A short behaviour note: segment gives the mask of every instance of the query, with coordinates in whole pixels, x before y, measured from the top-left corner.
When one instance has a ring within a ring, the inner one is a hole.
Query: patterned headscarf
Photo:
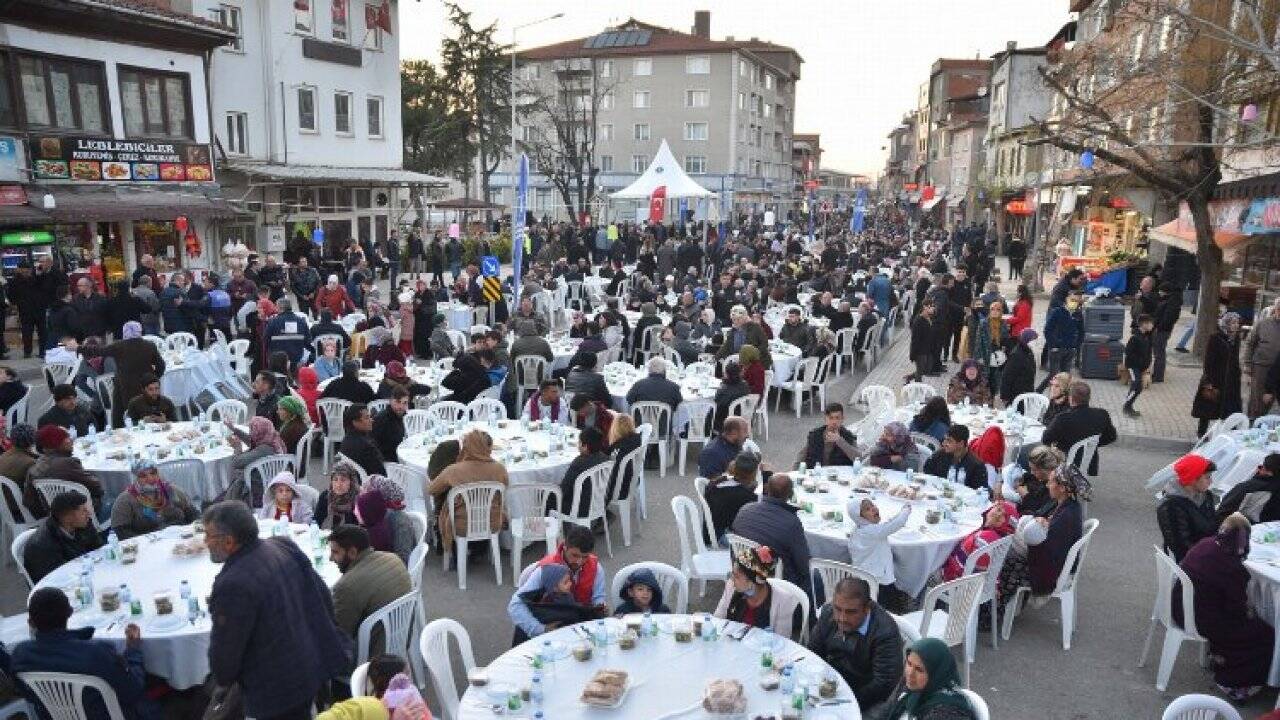
[[[1229,333],[1229,324],[1233,321],[1239,323],[1241,320],[1241,316],[1235,312],[1226,312],[1219,318],[1218,325],[1221,330],[1225,333]]]
[[[1071,497],[1080,501],[1090,501],[1092,491],[1091,484],[1080,469],[1070,463],[1065,463],[1059,466],[1054,476],[1059,484],[1065,488]]]
[[[122,330],[122,339],[135,339],[141,337],[143,328],[139,322],[135,321],[129,321],[124,324]]]
[[[774,575],[777,561],[776,557],[769,546],[760,546],[756,548],[743,548],[735,554],[734,563],[749,576],[754,583],[762,585],[766,583],[768,579]]]
[[[894,421],[884,425],[884,435],[889,437],[887,443],[883,437],[877,441],[876,451],[882,451],[892,455],[905,455],[917,449],[908,428],[902,423]]]
[[[35,442],[35,429],[32,425],[25,423],[18,423],[9,428],[9,438],[14,445],[23,448],[30,448]]]
[[[265,445],[270,445],[276,453],[284,454],[286,450],[283,441],[269,419],[259,416],[255,416],[249,420],[249,437],[250,445],[254,448]]]
[[[379,491],[382,495],[389,509],[404,509],[405,491],[398,483],[383,475],[373,474],[368,476],[368,484],[371,489]]]

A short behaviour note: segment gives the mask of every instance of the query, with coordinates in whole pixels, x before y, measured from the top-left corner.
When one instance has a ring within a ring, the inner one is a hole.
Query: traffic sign
[[[496,302],[502,299],[502,294],[500,280],[496,277],[490,276],[486,276],[483,281],[482,286],[482,294],[485,300],[491,303]]]
[[[499,274],[499,259],[495,256],[482,256],[481,261],[481,272],[484,277],[497,277]]]

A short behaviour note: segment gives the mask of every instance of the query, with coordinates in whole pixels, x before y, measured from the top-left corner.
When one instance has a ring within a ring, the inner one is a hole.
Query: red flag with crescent
[[[665,214],[666,185],[656,187],[650,196],[649,211],[649,222],[653,224],[658,224],[663,222]]]

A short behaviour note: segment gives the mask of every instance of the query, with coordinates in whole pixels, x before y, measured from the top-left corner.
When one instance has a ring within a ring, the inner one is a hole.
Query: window
[[[633,126],[633,139],[639,141],[646,141],[650,140],[650,126],[646,123],[638,123]]]
[[[225,149],[228,155],[248,155],[247,138],[247,113],[241,112],[227,112],[226,117],[226,144]]]
[[[745,77],[750,75],[750,65],[745,59],[739,59],[739,74]]]
[[[379,28],[368,24],[367,21],[371,16],[377,16],[383,6],[379,3],[370,2],[365,4],[365,16],[367,25],[364,45],[366,49],[378,51],[382,50],[383,46],[383,31]]]
[[[332,0],[331,25],[331,35],[333,40],[345,43],[350,41],[349,22],[349,13],[348,0]]]
[[[686,122],[684,125],[684,139],[690,141],[706,141],[708,138],[708,122]]]
[[[650,95],[649,91],[637,91],[633,93],[633,108],[641,109],[650,108]]]
[[[686,74],[710,74],[710,56],[690,56],[686,58]]]
[[[17,107],[16,100],[12,91],[11,76],[11,64],[8,56],[0,54],[0,126],[9,127],[16,126],[18,122]]]
[[[534,63],[525,66],[523,70],[524,78],[529,81],[537,81],[540,77],[540,64]]]
[[[768,118],[772,117],[773,113],[773,105],[765,103],[767,104],[763,104],[762,111],[763,109],[763,117]]]
[[[318,126],[316,114],[316,87],[304,86],[297,89],[297,113],[299,130],[305,132],[318,132]]]
[[[640,58],[633,60],[633,75],[638,76],[647,76],[652,75],[652,59],[646,58]]]
[[[337,134],[344,135],[352,135],[352,130],[351,115],[352,111],[351,104],[352,95],[348,92],[341,92],[335,92],[334,99],[334,129]]]
[[[238,6],[223,4],[211,9],[210,16],[213,21],[226,26],[235,32],[236,38],[231,44],[223,47],[225,49],[243,52],[243,34],[241,10]]]
[[[610,155],[600,155],[599,171],[604,172],[613,172],[613,157]]]
[[[632,155],[632,172],[640,174],[645,172],[649,163],[647,156],[643,155]]]
[[[764,84],[765,88],[771,90],[775,88],[775,76],[771,73],[767,72],[763,74]]]
[[[597,138],[598,141],[612,141],[614,138],[614,129],[613,124],[609,123],[607,124],[601,124],[598,129]]]
[[[383,99],[380,97],[371,97],[366,98],[367,126],[367,133],[370,138],[377,138],[379,139],[384,137],[383,124]]]
[[[526,125],[520,127],[520,138],[522,142],[529,143],[537,142],[539,134],[536,127]]]
[[[709,90],[686,90],[685,97],[685,106],[689,108],[704,108],[709,106]]]
[[[738,109],[742,110],[746,110],[746,95],[742,92],[738,92]]]
[[[599,103],[599,110],[605,111],[606,110],[612,110],[614,106],[614,94],[612,90],[600,94]]]
[[[96,64],[75,62],[58,58],[41,58],[24,56],[18,58],[18,76],[27,125],[98,134],[106,133],[109,129],[106,106],[107,98],[103,68]]]
[[[301,2],[294,2],[295,32],[309,35],[314,34],[314,7],[310,0],[301,0]]]
[[[192,137],[188,79],[186,75],[172,74],[136,69],[121,69],[119,73],[122,110],[124,118],[126,135],[133,137],[146,136],[184,138]]]
[[[684,168],[687,173],[694,174],[704,174],[706,171],[706,157],[700,155],[684,156]]]
[[[598,76],[604,78],[608,78],[613,76],[613,61],[608,59],[598,61]]]

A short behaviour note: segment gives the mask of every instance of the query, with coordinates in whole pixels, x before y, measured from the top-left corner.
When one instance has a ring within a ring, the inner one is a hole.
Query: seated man
[[[746,419],[738,416],[726,417],[720,434],[710,442],[705,444],[698,457],[698,475],[710,479],[716,478],[723,474],[734,459],[750,445],[755,446],[749,439],[750,425]]]
[[[571,362],[571,369],[565,379],[565,391],[573,394],[575,398],[580,397],[585,397],[602,404],[607,408],[612,408],[612,396],[603,375],[597,371],[598,358],[595,352],[580,351]]]
[[[544,420],[565,425],[574,425],[569,408],[562,398],[559,382],[555,380],[549,379],[541,382],[538,391],[530,396],[522,411],[521,420],[534,421]]]
[[[824,425],[809,432],[805,445],[797,462],[811,468],[818,465],[833,466],[849,466],[859,456],[856,437],[848,428],[844,427],[844,409],[840,403],[829,403],[824,410]]]
[[[658,402],[667,406],[670,410],[667,420],[668,425],[673,422],[677,410],[683,399],[682,387],[666,377],[668,362],[660,357],[651,357],[647,363],[648,376],[633,383],[625,398],[630,407],[640,402]],[[654,428],[658,434],[662,435],[668,432],[669,428]]]
[[[759,484],[760,456],[750,451],[745,451],[738,454],[728,467],[725,474],[714,478],[710,478],[704,496],[711,514],[716,543],[723,546],[725,534],[741,507],[757,500],[756,490]]]
[[[28,388],[11,367],[0,367],[0,412],[6,412],[27,394]]]
[[[365,404],[353,404],[345,409],[343,414],[344,436],[338,451],[363,468],[368,475],[387,475],[383,456],[372,436],[373,420]]]
[[[254,416],[268,418],[273,424],[279,424],[279,419],[277,415],[277,406],[282,393],[286,391],[282,386],[281,377],[272,372],[262,371],[255,376],[252,384],[254,405]]]
[[[977,489],[988,489],[988,475],[985,464],[980,459],[970,452],[968,447],[969,435],[968,427],[959,423],[951,425],[942,442],[940,449],[927,460],[923,468],[926,473]]]
[[[570,404],[570,408],[573,426],[581,430],[592,427],[600,431],[603,436],[608,437],[613,421],[614,413],[606,406],[584,395],[576,395]]]
[[[33,583],[37,583],[56,568],[102,546],[104,541],[93,526],[90,506],[84,496],[75,492],[64,492],[54,497],[49,515],[36,526],[36,531],[24,549],[23,564]]]
[[[398,448],[406,436],[404,418],[408,411],[410,399],[408,390],[403,387],[397,387],[392,391],[390,401],[386,408],[373,419],[372,433],[383,458],[394,462],[398,462]]]
[[[44,500],[34,482],[38,479],[55,479],[73,482],[84,486],[100,516],[103,511],[103,490],[101,482],[91,473],[85,470],[79,459],[73,456],[73,440],[65,429],[54,424],[40,427],[36,434],[36,442],[41,454],[28,472],[23,491],[23,502],[36,518],[43,518],[47,514]]]
[[[39,418],[37,426],[56,425],[70,430],[74,429],[78,438],[88,435],[90,426],[95,424],[95,419],[87,404],[80,402],[75,387],[69,384],[59,384],[53,390],[53,406]]]
[[[142,378],[143,392],[129,401],[126,411],[126,417],[135,422],[176,422],[178,418],[174,404],[171,400],[161,395],[161,387],[159,379],[154,374],[147,374]]]
[[[1252,477],[1238,484],[1227,493],[1217,508],[1217,518],[1220,523],[1233,512],[1239,512],[1253,523],[1280,521],[1280,453],[1273,453],[1267,455]]]
[[[338,628],[354,640],[363,621],[379,610],[412,591],[411,579],[403,562],[394,553],[371,549],[368,531],[359,525],[340,525],[331,532],[328,538],[330,560],[337,565],[343,576],[332,587],[335,619]],[[379,630],[371,641],[370,657],[383,652],[383,639]]]
[[[125,628],[125,646],[123,657],[109,642],[92,639],[94,628],[66,629],[72,613],[70,601],[61,588],[37,589],[28,600],[28,618],[32,639],[19,643],[13,648],[11,666],[13,673],[40,672],[68,673],[93,676],[106,682],[113,691],[117,701],[128,720],[147,720],[160,717],[159,709],[145,696],[145,674],[140,631],[137,625],[130,623]],[[99,695],[89,691],[85,700],[85,716],[92,720],[108,718],[106,707]],[[23,692],[33,704],[40,705],[32,692],[23,687]],[[48,717],[48,710],[40,706],[44,717]]]
[[[802,320],[800,309],[792,307],[788,313],[783,325],[778,334],[779,339],[801,349],[808,346],[810,342],[811,329],[809,325]]]
[[[524,598],[529,594],[542,588],[541,567],[549,565],[563,565],[569,569],[570,593],[573,599],[578,605],[593,609],[596,615],[600,617],[607,615],[605,580],[605,570],[599,559],[594,553],[594,536],[588,528],[569,524],[563,538],[555,553],[545,556],[522,580],[517,580],[519,585],[508,604],[508,614],[515,627],[517,640],[538,636],[558,626],[555,622],[547,625],[537,619]]]
[[[1104,409],[1090,407],[1091,389],[1088,383],[1080,380],[1071,382],[1068,392],[1069,408],[1055,417],[1046,427],[1042,437],[1042,443],[1056,447],[1064,453],[1068,453],[1074,444],[1093,435],[1099,435],[1099,448],[1115,442],[1118,436],[1108,411]],[[1101,453],[1095,453],[1092,461],[1086,472],[1090,477],[1098,473],[1098,459]]]
[[[817,622],[810,634],[808,647],[843,677],[855,694],[859,707],[864,708],[864,717],[874,717],[879,705],[887,700],[903,675],[902,644],[897,625],[893,617],[872,599],[868,583],[860,578],[846,577],[833,587],[824,589],[831,601],[821,608]]]
[[[483,392],[493,386],[488,370],[495,365],[496,357],[492,350],[484,348],[476,351],[462,354],[456,358],[451,372],[441,380],[441,385],[453,392],[449,399],[466,404],[474,400]]]
[[[783,562],[784,579],[805,590],[806,594],[811,594],[810,571],[810,552],[804,527],[797,515],[798,508],[789,502],[794,490],[791,478],[782,472],[773,475],[763,485],[762,495],[759,501],[742,506],[732,523],[729,532],[771,548]]]

